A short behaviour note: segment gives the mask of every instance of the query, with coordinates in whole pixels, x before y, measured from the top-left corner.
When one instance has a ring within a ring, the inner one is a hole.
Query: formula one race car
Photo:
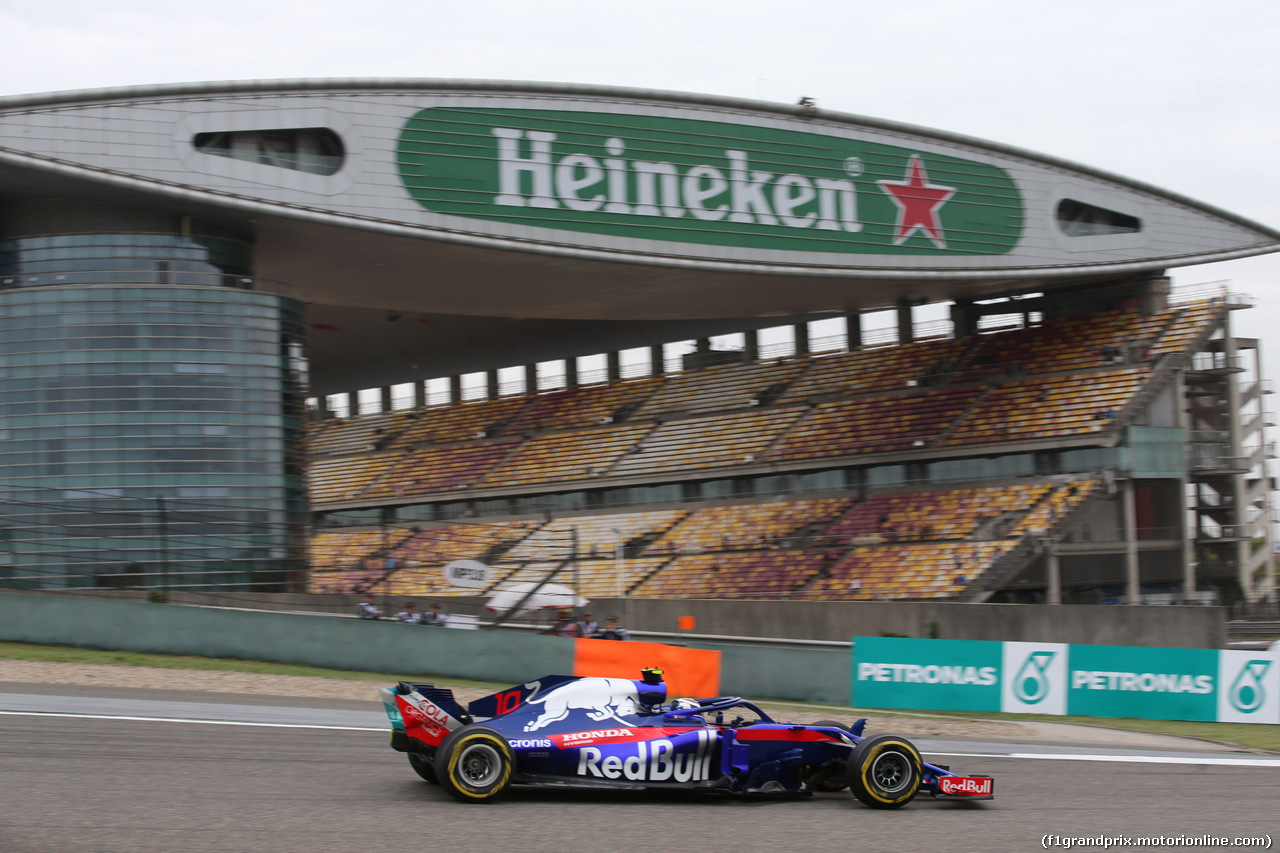
[[[465,711],[447,688],[404,682],[380,692],[392,725],[391,747],[408,755],[410,765],[423,778],[442,787],[461,802],[485,802],[498,798],[513,784],[638,788],[692,788],[743,794],[809,795],[816,791],[838,791],[847,787],[867,806],[886,809],[902,807],[922,791],[941,799],[992,800],[993,780],[988,776],[959,776],[944,766],[926,764],[913,744],[895,735],[863,736],[864,718],[849,728],[833,721],[802,725],[776,722],[752,703],[737,697],[668,700],[661,670],[646,669],[639,680],[596,677],[547,676],[473,701]]]

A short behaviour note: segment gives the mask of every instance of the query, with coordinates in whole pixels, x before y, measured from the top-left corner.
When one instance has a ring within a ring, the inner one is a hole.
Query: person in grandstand
[[[374,597],[372,593],[366,593],[361,602],[357,604],[357,617],[364,620],[378,620],[382,617],[382,612],[376,605],[374,601]]]
[[[556,620],[546,632],[555,636],[568,637],[577,637],[581,636],[580,628],[578,622],[573,620],[571,611],[567,608],[563,608],[558,611]]]
[[[580,637],[589,638],[596,638],[600,632],[599,624],[592,617],[591,612],[583,612],[577,623]]]
[[[446,627],[448,622],[448,616],[442,612],[440,603],[434,603],[430,605],[429,612],[423,615],[421,620],[421,624],[440,627]]]
[[[406,624],[421,624],[423,619],[423,614],[417,613],[415,601],[407,601],[404,606],[405,609],[398,613],[396,618],[400,622]]]
[[[606,621],[606,625],[604,630],[600,636],[601,639],[609,640],[624,641],[628,640],[628,630],[621,626],[619,617],[615,616],[610,616]]]

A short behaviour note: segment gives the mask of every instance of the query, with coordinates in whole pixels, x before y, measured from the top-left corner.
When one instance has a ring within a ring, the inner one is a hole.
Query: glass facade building
[[[227,237],[122,232],[0,237],[0,585],[24,588],[111,586],[187,589],[288,589],[304,570],[306,511],[303,408],[306,380],[300,303],[253,287],[250,244]]]

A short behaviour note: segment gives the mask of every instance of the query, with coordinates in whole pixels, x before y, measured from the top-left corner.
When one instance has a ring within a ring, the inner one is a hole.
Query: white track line
[[[1156,756],[1054,753],[979,753],[939,752],[926,751],[925,755],[932,756],[936,755],[951,757],[1080,761],[1189,765],[1201,765],[1280,768],[1280,758],[1226,758],[1191,756]]]
[[[15,716],[50,717],[85,719],[158,722],[212,725],[257,727],[374,732],[387,732],[389,728],[381,727],[377,728],[312,724],[298,724],[178,718],[114,715],[0,710],[0,715]]]

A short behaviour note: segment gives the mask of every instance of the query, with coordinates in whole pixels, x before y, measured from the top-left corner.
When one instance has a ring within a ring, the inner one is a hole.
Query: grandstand
[[[1043,299],[1020,305],[1031,321],[953,337],[933,337],[769,358],[450,404],[314,422],[310,486],[319,527],[312,546],[311,589],[451,595],[438,570],[449,559],[480,558],[495,568],[494,583],[543,579],[555,567],[591,596],[762,598],[812,600],[1127,601],[1162,595],[1178,600],[1234,600],[1245,576],[1257,575],[1256,596],[1266,597],[1265,485],[1260,477],[1260,384],[1254,359],[1248,379],[1206,400],[1209,378],[1223,384],[1220,353],[1232,342],[1234,365],[1257,344],[1230,337],[1229,312],[1248,303],[1220,288],[1135,301],[1132,286],[1094,292],[1081,314],[1068,314],[1071,301]],[[1234,479],[1211,467],[1226,457],[1243,465],[1221,440],[1233,431],[1258,458]],[[1215,411],[1216,446],[1179,412]],[[1183,493],[1199,495],[1191,506],[1197,525],[1185,522]],[[1206,462],[1187,471],[1178,456],[1189,453]],[[396,544],[369,538],[374,525]],[[1237,483],[1247,497],[1234,504]]]
[[[1275,601],[1267,497],[1268,421],[1256,342],[1234,336],[1230,316],[1248,301],[1221,288],[1171,294],[1166,270],[1280,251],[1280,231],[1125,178],[999,143],[802,105],[584,85],[399,79],[174,84],[0,98],[0,586],[8,588],[145,587],[150,591],[361,591],[446,595],[440,565],[467,557],[490,564],[494,583],[557,576],[596,596],[987,601]],[[917,323],[921,306],[950,306],[949,321]]]

